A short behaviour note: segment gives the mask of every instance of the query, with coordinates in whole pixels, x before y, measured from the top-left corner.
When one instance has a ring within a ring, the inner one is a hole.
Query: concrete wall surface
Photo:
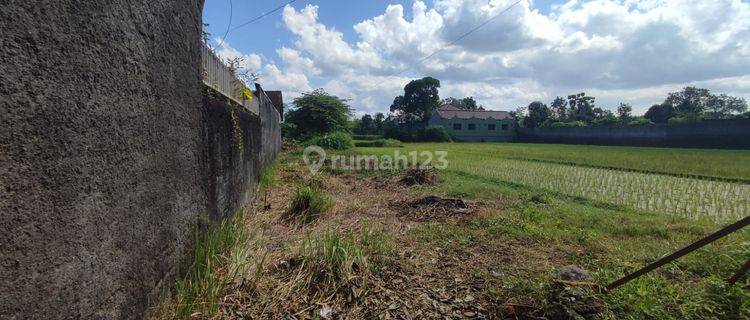
[[[153,296],[172,283],[178,265],[189,265],[194,229],[229,215],[253,197],[260,167],[275,156],[273,146],[262,156],[262,119],[241,108],[204,94],[200,68],[201,5],[199,1],[112,0],[108,1],[8,1],[0,6],[0,213],[0,319],[63,319],[86,318],[125,319],[142,318]]]
[[[730,120],[706,120],[696,123],[674,124],[659,124],[628,126],[607,126],[548,128],[519,128],[518,140],[522,142],[579,144],[643,146],[682,147],[717,148],[750,148],[750,119],[732,119]]]
[[[281,115],[277,109],[261,87],[256,84],[256,95],[259,101],[259,112],[261,120],[262,132],[261,136],[263,140],[261,150],[261,164],[264,166],[272,162],[281,149]]]

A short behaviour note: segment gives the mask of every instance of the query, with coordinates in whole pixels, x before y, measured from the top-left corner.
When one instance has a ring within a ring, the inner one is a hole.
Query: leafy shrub
[[[284,219],[296,219],[303,223],[308,223],[313,221],[332,207],[333,203],[332,199],[323,192],[318,186],[312,185],[304,185],[298,187],[291,199],[291,208],[283,215]]]
[[[560,122],[554,122],[548,125],[551,128],[574,127],[583,127],[587,126],[585,122],[578,120],[580,121]]]
[[[284,139],[288,139],[297,138],[297,125],[289,122],[284,122],[282,123],[281,124],[281,132],[282,136]]]
[[[653,124],[653,122],[647,118],[643,117],[633,118],[629,123],[628,121],[628,125],[642,125]]]
[[[592,125],[597,126],[609,126],[618,124],[620,121],[618,118],[613,115],[607,115],[603,117],[592,121]]]
[[[699,122],[701,121],[700,117],[692,115],[680,115],[668,119],[668,123],[671,124],[675,124],[694,123]]]
[[[383,137],[379,135],[360,135],[356,134],[351,137],[355,140],[375,140],[382,139]]]
[[[357,147],[402,147],[403,143],[400,141],[393,139],[376,139],[378,140],[368,141],[364,141],[356,142],[355,145]]]
[[[354,146],[353,141],[351,137],[348,133],[342,132],[336,132],[332,133],[326,134],[314,137],[307,141],[306,145],[316,145],[326,149],[343,150],[349,149]]]
[[[444,142],[451,141],[450,135],[447,132],[444,127],[435,125],[433,126],[429,126],[422,131],[419,136],[421,141],[434,142]]]
[[[293,107],[288,110],[285,116],[285,123],[293,124],[295,126],[288,126],[288,129],[286,133],[288,137],[304,139],[317,135],[326,134],[338,131],[348,131],[350,124],[348,119],[352,114],[352,108],[348,105],[347,100],[329,94],[322,89],[318,89],[304,94],[293,101]]]

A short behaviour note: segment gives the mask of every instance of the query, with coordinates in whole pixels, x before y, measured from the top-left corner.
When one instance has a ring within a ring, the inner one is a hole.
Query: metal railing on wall
[[[244,105],[243,100],[243,90],[244,86],[243,82],[234,75],[213,51],[213,50],[204,43],[202,46],[202,64],[203,80],[204,84],[212,88],[221,94],[241,105]]]

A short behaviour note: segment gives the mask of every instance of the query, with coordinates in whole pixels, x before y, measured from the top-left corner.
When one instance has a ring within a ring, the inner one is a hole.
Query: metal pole
[[[679,258],[712,242],[736,231],[750,224],[750,216],[748,216],[732,224],[685,247],[644,267],[639,270],[627,275],[626,276],[611,283],[605,287],[608,291],[614,289],[663,265]]]

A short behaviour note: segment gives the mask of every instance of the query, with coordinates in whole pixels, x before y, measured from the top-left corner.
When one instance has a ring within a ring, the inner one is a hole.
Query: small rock
[[[569,265],[557,269],[557,272],[560,279],[568,281],[591,281],[592,279],[587,271],[575,265]]]

